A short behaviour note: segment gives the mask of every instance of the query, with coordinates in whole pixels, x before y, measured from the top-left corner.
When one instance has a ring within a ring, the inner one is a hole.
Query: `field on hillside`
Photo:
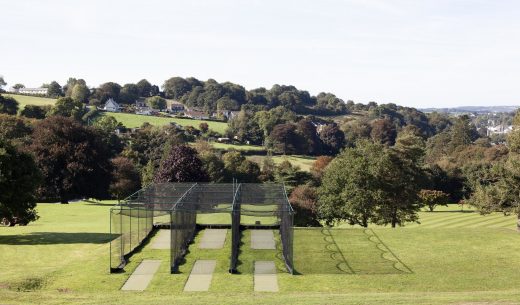
[[[153,125],[160,126],[167,125],[171,122],[174,122],[182,126],[192,126],[198,129],[200,123],[204,122],[208,124],[209,128],[219,133],[223,134],[227,128],[227,123],[223,122],[211,121],[196,120],[180,118],[159,117],[124,113],[103,112],[102,115],[106,115],[113,116],[117,121],[122,123],[125,127],[130,128],[140,127],[144,123],[149,123]]]
[[[285,155],[287,156],[278,155],[276,156],[272,156],[273,161],[277,164],[279,164],[284,161],[288,161],[294,166],[299,166],[301,170],[305,171],[309,171],[317,157],[298,155]],[[253,155],[246,158],[257,163],[261,166],[263,164],[263,160],[266,156]]]
[[[231,144],[214,142],[213,141],[212,145],[215,149],[224,150],[228,151],[228,150],[249,151],[264,151],[266,147],[255,145],[245,145]]]
[[[32,96],[19,95],[11,94],[1,94],[4,96],[8,96],[12,97],[16,100],[18,101],[20,110],[24,108],[27,105],[35,105],[39,106],[52,105],[55,103],[56,99]]]
[[[371,228],[295,229],[294,244],[296,275],[286,273],[278,250],[253,251],[249,247],[249,231],[243,233],[238,276],[227,273],[229,262],[229,231],[225,248],[209,253],[192,245],[179,274],[171,275],[169,271],[169,251],[144,248],[133,256],[124,273],[108,274],[109,233],[108,211],[111,204],[102,203],[40,204],[38,208],[41,219],[25,227],[0,228],[0,254],[2,261],[0,268],[0,301],[10,304],[64,304],[73,302],[83,304],[161,304],[174,302],[178,304],[333,304],[437,304],[484,301],[520,302],[520,274],[515,266],[520,265],[520,236],[515,230],[515,218],[498,215],[483,216],[470,212],[460,212],[453,208],[443,209],[435,213],[421,212],[422,224],[405,228]],[[182,288],[195,260],[205,258],[217,259],[217,269],[209,292],[195,293],[183,293]],[[145,292],[120,292],[120,288],[141,260],[153,258],[162,260],[159,271]],[[278,271],[279,293],[253,293],[252,262],[260,259],[275,260]]]

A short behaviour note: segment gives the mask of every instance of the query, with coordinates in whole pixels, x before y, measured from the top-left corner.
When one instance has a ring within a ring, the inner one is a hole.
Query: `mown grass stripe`
[[[480,224],[476,225],[467,226],[469,227],[467,228],[483,227],[497,223],[502,223],[507,219],[501,218],[496,218],[492,219],[484,219]],[[505,217],[503,216],[501,215],[501,217]],[[483,217],[485,217],[484,215]]]
[[[440,221],[433,223],[435,224],[429,224],[425,227],[429,228],[433,228],[446,227],[450,225],[457,224],[466,220],[470,217],[467,216],[460,216],[462,217],[452,218],[444,221]],[[471,219],[476,219],[476,217],[471,217]]]
[[[489,228],[494,228],[498,227],[507,226],[512,227],[512,228],[516,226],[516,224],[515,220],[510,218],[505,217],[499,221],[484,224],[484,227]]]
[[[458,223],[453,224],[445,226],[447,228],[453,228],[468,227],[468,226],[481,223],[491,219],[496,220],[500,218],[502,216],[498,215],[488,215],[487,218],[482,217],[484,216],[479,216],[475,218],[469,218]]]
[[[471,216],[463,214],[458,214],[460,215],[454,215],[440,219],[428,222],[422,222],[423,224],[419,227],[423,228],[430,227],[434,227],[438,225],[444,225],[449,222],[454,221],[456,222],[461,220],[462,219],[466,219]]]

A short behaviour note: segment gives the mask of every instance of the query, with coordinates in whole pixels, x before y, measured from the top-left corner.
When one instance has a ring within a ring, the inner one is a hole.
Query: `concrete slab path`
[[[147,287],[152,279],[154,275],[157,271],[161,263],[161,260],[143,260],[128,279],[120,290],[131,291],[144,291]]]
[[[227,229],[206,229],[203,231],[203,235],[199,243],[199,248],[202,249],[222,249],[224,245],[226,238],[227,233]]]
[[[254,249],[276,249],[276,244],[274,239],[274,235],[272,230],[251,230],[251,248]]]
[[[254,266],[254,291],[261,292],[278,292],[279,289],[278,286],[275,263],[272,261],[255,261]]]
[[[170,230],[166,229],[160,229],[157,233],[153,240],[151,247],[153,249],[170,249],[170,244],[171,234]]]
[[[194,265],[187,281],[184,288],[184,291],[208,291],[211,283],[212,277],[216,264],[216,260],[197,260]]]

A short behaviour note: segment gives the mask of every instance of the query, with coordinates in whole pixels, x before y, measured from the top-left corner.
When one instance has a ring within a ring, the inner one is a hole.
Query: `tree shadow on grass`
[[[107,243],[116,238],[116,235],[107,233],[82,233],[80,232],[76,233],[54,232],[34,232],[34,233],[19,235],[0,235],[0,245],[42,245],[65,244],[102,244]]]
[[[306,234],[297,234],[297,238],[303,238],[306,242],[297,242],[295,247],[294,254],[296,258],[295,266],[297,270],[294,274],[326,274],[365,275],[388,274],[414,274],[413,270],[390,249],[375,232],[369,229],[338,229],[322,228],[320,229],[306,229]]]

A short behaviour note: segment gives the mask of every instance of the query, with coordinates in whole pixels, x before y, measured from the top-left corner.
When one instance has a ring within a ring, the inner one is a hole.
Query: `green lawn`
[[[35,105],[39,106],[52,105],[56,102],[56,99],[32,96],[19,95],[11,94],[1,94],[4,96],[8,96],[12,97],[16,100],[18,101],[20,110],[24,108],[27,105]]]
[[[461,207],[456,204],[451,204],[447,207],[443,206],[438,207],[432,212],[425,211],[420,213],[420,223],[409,223],[403,228],[426,228],[433,229],[440,228],[444,229],[475,228],[505,229],[509,228],[513,228],[516,221],[516,216],[505,216],[500,213],[495,213],[483,216],[470,207],[465,206],[461,212]],[[343,228],[354,228],[360,226],[351,226],[347,224],[337,226]],[[379,227],[375,225],[371,225],[371,227]]]
[[[264,151],[266,147],[255,145],[246,145],[230,144],[214,142],[212,143],[211,143],[215,149],[226,150],[226,151],[230,150],[247,151]]]
[[[38,208],[41,219],[25,227],[0,228],[0,303],[13,304],[243,304],[461,304],[494,302],[498,304],[516,304],[520,302],[520,274],[516,268],[520,263],[520,236],[515,230],[515,218],[499,215],[481,216],[476,213],[456,211],[458,207],[441,208],[438,212],[420,212],[422,224],[395,229],[375,227],[371,228],[295,229],[294,240],[294,258],[297,275],[286,274],[279,250],[253,250],[249,248],[250,239],[249,230],[243,232],[238,276],[229,274],[230,230],[224,248],[220,250],[202,250],[197,247],[199,234],[191,247],[179,274],[171,275],[169,271],[169,251],[144,248],[133,256],[124,273],[109,274],[109,203],[73,203],[68,205],[40,204]],[[217,266],[209,292],[197,293],[185,293],[181,290],[196,259],[217,259]],[[142,259],[162,259],[160,268],[146,292],[120,292],[120,288]],[[252,269],[254,260],[274,260],[278,269],[279,293],[254,293]]]
[[[198,129],[200,123],[204,122],[208,124],[209,128],[219,133],[223,134],[227,128],[227,123],[223,122],[211,121],[196,120],[180,118],[159,117],[133,114],[125,113],[119,113],[105,112],[101,115],[109,115],[114,117],[117,121],[121,123],[128,128],[133,128],[142,126],[143,123],[149,123],[153,125],[160,126],[167,125],[172,122],[174,122],[182,126],[192,126]]]
[[[273,161],[277,164],[279,164],[284,161],[288,161],[294,166],[298,166],[305,171],[309,171],[317,157],[298,155],[290,155],[282,156],[278,155],[276,156],[272,156]],[[254,155],[251,156],[246,157],[262,166],[263,159],[267,156]]]

